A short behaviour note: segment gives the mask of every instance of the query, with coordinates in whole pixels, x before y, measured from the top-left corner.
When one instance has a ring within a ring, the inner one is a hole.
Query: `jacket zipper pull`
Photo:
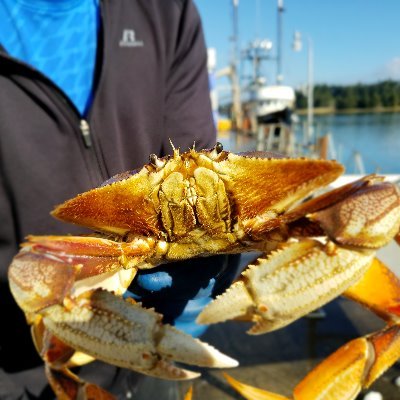
[[[90,128],[88,123],[86,120],[82,119],[80,122],[80,128],[83,139],[85,146],[85,147],[89,148],[92,146],[92,142],[90,132]]]

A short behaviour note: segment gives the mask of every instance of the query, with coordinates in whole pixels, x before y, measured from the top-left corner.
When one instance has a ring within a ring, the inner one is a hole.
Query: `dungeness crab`
[[[90,236],[30,236],[10,265],[9,278],[12,293],[32,326],[34,342],[46,365],[47,376],[58,398],[109,398],[109,394],[97,386],[82,381],[68,368],[94,358],[150,375],[168,379],[188,379],[198,375],[174,365],[173,361],[210,367],[232,367],[238,363],[208,345],[161,322],[161,315],[121,297],[139,269],[152,268],[162,263],[217,254],[262,251],[265,255],[243,273],[240,279],[202,311],[198,321],[207,324],[234,318],[255,321],[250,333],[257,334],[280,328],[343,293],[347,296],[365,305],[387,321],[387,327],[378,333],[350,342],[313,371],[296,387],[294,395],[296,399],[353,399],[361,388],[370,384],[400,356],[400,283],[389,270],[374,258],[375,250],[386,244],[398,234],[400,222],[400,195],[397,187],[376,176],[369,176],[309,200],[300,202],[313,192],[334,180],[344,171],[336,161],[308,159],[290,159],[271,153],[256,152],[237,154],[226,152],[218,143],[213,149],[197,151],[193,149],[181,154],[175,147],[172,156],[161,158],[150,156],[150,163],[139,170],[118,175],[99,187],[79,195],[59,206],[52,213],[54,217],[93,229],[96,233]],[[371,297],[371,285],[382,288]],[[283,397],[271,394],[272,399]]]

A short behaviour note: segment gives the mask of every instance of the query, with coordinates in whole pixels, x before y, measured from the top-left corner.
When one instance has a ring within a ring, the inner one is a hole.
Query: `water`
[[[355,173],[354,151],[361,154],[366,173],[372,173],[377,172],[385,174],[396,174],[400,173],[400,113],[383,113],[381,114],[363,114],[319,116],[315,117],[316,134],[323,135],[327,133],[331,133],[333,138],[333,144],[336,151],[336,157],[340,162],[344,164],[348,173]]]
[[[360,114],[315,116],[315,135],[320,136],[330,133],[332,138],[333,146],[331,147],[330,158],[334,158],[346,166],[346,174],[359,173],[356,167],[354,153],[359,151],[365,169],[365,173],[400,174],[400,113],[383,113],[381,114]],[[246,151],[255,149],[255,138],[250,136],[227,133],[221,133],[219,139],[228,151]],[[302,127],[306,117],[300,117],[300,121],[295,128],[297,139],[302,141]]]

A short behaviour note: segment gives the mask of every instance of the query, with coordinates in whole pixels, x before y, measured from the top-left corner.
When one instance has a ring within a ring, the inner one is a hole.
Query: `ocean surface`
[[[344,164],[347,174],[359,173],[360,160],[366,173],[400,174],[400,113],[376,113],[374,114],[362,114],[314,116],[315,124],[314,132],[316,136],[322,136],[329,133],[331,138],[329,158],[334,158]],[[220,141],[224,144],[224,148],[230,151],[246,151],[255,149],[255,138],[243,135],[231,133],[221,134]],[[303,129],[305,118],[301,116],[299,121],[295,126],[295,131],[298,142],[303,140]],[[360,157],[354,155],[358,153]]]

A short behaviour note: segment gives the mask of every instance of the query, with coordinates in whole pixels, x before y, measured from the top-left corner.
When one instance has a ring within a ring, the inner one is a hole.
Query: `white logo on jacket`
[[[143,41],[139,40],[136,40],[136,38],[135,31],[130,29],[124,29],[122,33],[122,38],[119,43],[120,48],[121,47],[143,47],[144,45]]]

